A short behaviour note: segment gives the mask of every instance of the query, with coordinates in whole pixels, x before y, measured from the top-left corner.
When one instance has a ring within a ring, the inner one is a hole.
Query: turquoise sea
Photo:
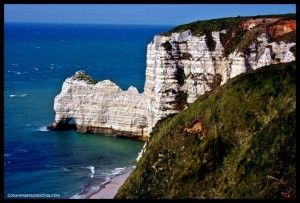
[[[78,70],[84,70],[97,80],[111,79],[124,90],[133,84],[142,93],[145,79],[146,55],[146,46],[152,39],[154,35],[169,30],[171,26],[114,25],[51,24],[39,24],[5,23],[4,28],[4,198],[18,194],[55,194],[61,198],[69,198],[74,195],[85,195],[97,189],[100,184],[120,173],[126,168],[136,164],[137,153],[141,150],[143,143],[136,141],[103,135],[81,134],[74,131],[55,132],[46,130],[46,126],[54,121],[53,101],[55,96],[60,92],[63,81]]]

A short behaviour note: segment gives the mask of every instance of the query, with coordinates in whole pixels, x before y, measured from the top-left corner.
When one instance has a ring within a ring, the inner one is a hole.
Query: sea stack
[[[141,140],[147,140],[155,124],[161,119],[171,114],[177,113],[193,102],[200,96],[220,85],[225,84],[229,79],[248,71],[257,69],[267,65],[295,61],[295,40],[291,36],[295,35],[296,25],[295,17],[271,16],[269,17],[249,17],[241,19],[233,26],[227,29],[221,27],[214,30],[195,30],[180,26],[167,33],[156,35],[152,41],[147,46],[146,77],[144,92],[140,94],[134,86],[125,91],[109,80],[105,80],[97,83],[83,71],[78,71],[71,77],[66,79],[63,84],[61,93],[54,99],[55,122],[48,128],[52,130],[61,130],[71,128],[83,133],[104,133]]]
[[[74,129],[82,133],[104,133],[119,136],[125,136],[133,139],[144,140],[147,138],[147,120],[144,111],[144,107],[143,94],[139,94],[137,89],[134,87],[129,87],[127,91],[124,91],[115,84],[109,80],[105,80],[97,83],[83,71],[78,71],[71,77],[66,79],[63,84],[61,93],[55,97],[54,104],[54,109],[56,113],[55,122],[47,129],[54,130],[65,130],[71,121]]]

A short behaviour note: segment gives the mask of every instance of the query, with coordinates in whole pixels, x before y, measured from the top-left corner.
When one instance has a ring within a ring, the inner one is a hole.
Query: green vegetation
[[[219,74],[215,74],[213,77],[213,79],[211,83],[208,83],[208,84],[211,90],[212,89],[213,90],[219,86],[220,86],[220,85],[222,81],[222,76]]]
[[[212,33],[210,32],[206,32],[205,36],[206,34],[206,43],[208,47],[208,48],[210,51],[214,51],[215,49],[216,43],[213,38],[212,35]]]
[[[73,77],[74,79],[81,80],[85,81],[90,84],[95,84],[98,82],[95,80],[84,71],[82,70],[79,71],[77,71]]]
[[[186,93],[183,91],[179,91],[176,96],[175,101],[176,106],[178,110],[180,110],[184,109],[185,105],[186,107],[187,101],[187,93]]]
[[[242,43],[247,41],[248,42],[254,42],[250,40],[246,40],[245,41],[244,36],[247,32],[246,30],[240,30],[236,32],[233,38],[229,39],[226,40],[228,41],[224,44],[226,45],[224,51],[225,56],[227,56],[235,50],[241,42],[243,42]],[[240,48],[238,48],[238,50],[243,52],[245,51]],[[245,43],[243,44],[247,45],[244,47],[248,47],[250,45]],[[231,35],[226,35],[228,36],[224,38],[229,38],[227,37]]]
[[[165,33],[162,34],[167,36],[171,35],[174,32],[181,32],[187,30],[191,30],[192,34],[196,36],[200,36],[213,31],[217,31],[229,29],[238,28],[241,22],[242,22],[249,19],[253,19],[267,17],[282,17],[285,19],[295,19],[297,15],[293,14],[285,14],[281,15],[261,15],[255,16],[239,17],[241,16],[236,17],[222,18],[218,19],[206,20],[202,20],[182,25],[176,27]]]
[[[178,82],[178,84],[182,86],[183,85],[185,80],[185,76],[184,69],[182,68],[177,68],[177,70],[175,76]]]
[[[169,35],[174,32],[181,32],[187,30],[191,30],[192,34],[196,36],[201,36],[207,34],[205,33],[210,33],[213,31],[217,31],[227,29],[231,29],[240,24],[243,20],[247,19],[247,17],[233,17],[229,18],[225,18],[209,20],[198,21],[178,26],[172,29],[166,33],[163,34],[165,35]]]
[[[222,86],[200,97],[186,109],[175,115],[171,115],[157,123],[153,131],[145,153],[135,169],[118,192],[115,198],[255,198],[296,198],[296,62],[272,65],[255,70],[235,77]],[[196,122],[200,123],[203,128],[198,132],[188,131]]]
[[[186,106],[187,102],[187,93],[186,93],[183,91],[179,91],[176,95],[175,101],[176,109],[181,110]],[[180,86],[184,85],[185,77],[186,79],[185,75],[184,70],[183,68],[178,68],[176,73],[175,76],[178,82],[178,83]]]

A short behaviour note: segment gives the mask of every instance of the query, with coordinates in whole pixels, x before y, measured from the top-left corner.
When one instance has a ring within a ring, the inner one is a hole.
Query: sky
[[[4,4],[4,22],[17,22],[40,23],[85,23],[108,24],[137,24],[160,25],[175,25],[187,23],[200,20],[228,17],[260,15],[273,14],[296,13],[296,4],[239,4],[210,4],[182,4],[178,5],[174,4],[118,4],[35,4]]]

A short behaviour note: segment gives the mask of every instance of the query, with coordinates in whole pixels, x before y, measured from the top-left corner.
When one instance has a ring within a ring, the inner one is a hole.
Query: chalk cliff
[[[192,103],[201,95],[227,82],[227,80],[247,71],[256,69],[271,64],[291,62],[295,60],[295,40],[291,36],[295,35],[296,23],[295,18],[273,17],[260,17],[240,19],[229,26],[222,26],[218,28],[200,31],[194,29],[197,22],[193,24],[176,28],[167,33],[156,35],[152,41],[147,45],[146,77],[144,93],[138,93],[135,87],[130,87],[127,91],[123,91],[115,84],[107,80],[96,83],[83,72],[78,72],[64,82],[61,93],[55,98],[54,109],[56,113],[55,122],[48,128],[55,129],[65,128],[71,118],[75,120],[77,131],[84,132],[101,133],[101,132],[130,137],[142,140],[146,140],[155,124],[162,118],[170,114],[176,113],[185,108],[188,104]],[[84,75],[84,80],[77,75]]]
[[[55,97],[54,104],[54,109],[56,113],[55,122],[50,128],[53,129],[63,129],[68,127],[68,123],[72,120],[76,124],[76,128],[79,132],[86,133],[106,133],[121,136],[125,136],[137,139],[143,139],[143,137],[147,136],[147,121],[144,112],[144,100],[143,94],[139,94],[137,89],[131,86],[127,91],[121,90],[117,85],[110,81],[106,80],[96,83],[83,71],[78,71],[71,77],[66,79],[63,84],[61,93]]]

